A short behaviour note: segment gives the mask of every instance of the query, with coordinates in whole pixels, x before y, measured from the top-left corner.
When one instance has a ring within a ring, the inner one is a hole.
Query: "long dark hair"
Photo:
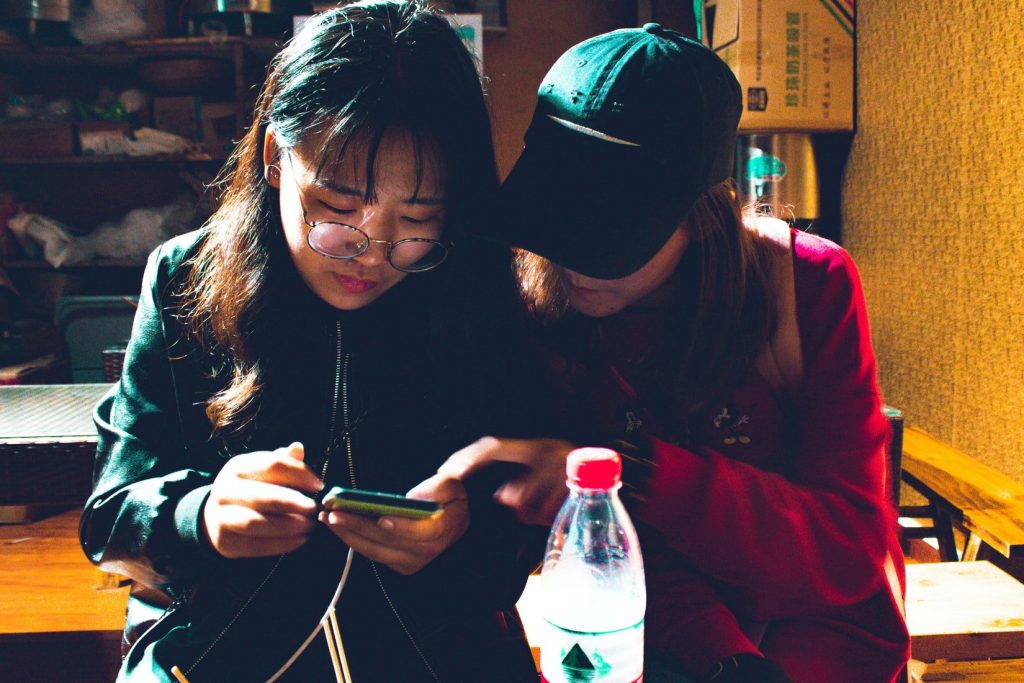
[[[280,225],[277,191],[264,181],[263,150],[266,128],[273,125],[279,148],[289,149],[314,136],[329,143],[319,148],[318,169],[340,160],[356,137],[367,154],[367,200],[373,197],[373,165],[378,145],[388,130],[398,128],[412,132],[421,165],[424,144],[438,148],[445,167],[447,207],[446,238],[457,245],[453,256],[435,272],[415,276],[418,286],[430,286],[441,294],[449,293],[448,281],[464,262],[458,245],[472,223],[480,219],[483,199],[493,193],[497,183],[489,120],[476,64],[444,14],[419,2],[381,0],[354,4],[315,15],[273,60],[255,106],[253,122],[226,165],[219,181],[223,191],[220,207],[206,226],[208,233],[192,263],[184,292],[186,325],[202,347],[219,357],[231,378],[208,402],[206,411],[216,433],[241,434],[254,420],[273,365],[287,353],[280,324],[271,324],[271,295],[278,283],[272,274],[286,252]]]
[[[740,206],[732,179],[706,190],[684,218],[691,242],[677,269],[678,294],[669,327],[670,343],[654,352],[644,376],[653,380],[647,388],[654,412],[670,413],[666,417],[684,419],[733,387],[747,371],[770,338],[777,321],[776,301],[771,288],[770,247],[753,227],[754,215]],[[535,316],[557,335],[568,310],[568,300],[559,273],[550,262],[527,251],[516,255],[516,270],[522,295]]]

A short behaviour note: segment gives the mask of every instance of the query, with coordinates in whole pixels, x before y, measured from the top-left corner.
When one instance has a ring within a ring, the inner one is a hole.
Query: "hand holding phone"
[[[393,516],[414,519],[421,519],[429,517],[437,513],[442,509],[440,504],[434,501],[409,498],[401,495],[335,486],[321,495],[320,508],[326,511],[339,511],[373,517]]]
[[[360,554],[405,575],[416,573],[463,536],[469,525],[469,514],[466,492],[460,481],[438,475],[416,485],[409,494],[423,497],[411,498],[369,491],[333,490],[324,495],[319,519],[339,538]]]

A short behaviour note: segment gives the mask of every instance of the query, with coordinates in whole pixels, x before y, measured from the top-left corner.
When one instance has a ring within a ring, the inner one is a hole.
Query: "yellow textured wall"
[[[882,384],[888,402],[905,410],[908,420],[1023,482],[1024,478],[1024,0],[858,2],[858,129],[842,183],[844,243],[860,266],[869,307]]]

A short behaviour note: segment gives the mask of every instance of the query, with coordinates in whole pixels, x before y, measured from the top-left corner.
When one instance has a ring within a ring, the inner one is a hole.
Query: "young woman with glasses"
[[[566,51],[544,78],[522,156],[504,183],[490,237],[522,249],[518,264],[521,290],[550,361],[550,390],[535,400],[562,424],[544,440],[485,439],[455,455],[440,471],[460,476],[496,459],[524,464],[530,470],[499,489],[496,498],[533,523],[549,524],[565,496],[565,457],[575,445],[610,445],[624,454],[624,489],[639,525],[647,578],[646,682],[851,683],[895,681],[908,658],[909,641],[902,611],[903,567],[895,516],[886,492],[887,434],[862,291],[854,263],[836,244],[740,209],[731,175],[743,91],[728,67],[706,47],[654,24],[597,36]]]
[[[474,61],[446,17],[418,2],[360,2],[314,16],[274,60],[256,105],[254,121],[228,164],[220,208],[204,228],[164,244],[150,258],[122,379],[95,411],[100,437],[94,490],[83,515],[80,538],[89,559],[157,591],[134,591],[128,609],[128,649],[118,680],[207,681],[535,681],[535,670],[513,607],[530,568],[518,553],[523,529],[509,512],[461,481],[434,474],[445,457],[513,416],[483,389],[498,367],[474,368],[474,334],[501,329],[474,300],[515,293],[503,250],[478,246],[466,233],[481,220],[481,201],[497,187],[489,122]],[[317,510],[320,491],[337,484],[436,500],[443,509],[428,519],[376,518]],[[152,598],[159,591],[172,603],[160,613]]]

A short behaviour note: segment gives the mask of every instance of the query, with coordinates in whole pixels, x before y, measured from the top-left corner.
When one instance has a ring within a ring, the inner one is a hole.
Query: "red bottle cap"
[[[574,449],[568,456],[566,463],[567,478],[570,483],[580,488],[591,489],[610,489],[619,482],[621,474],[621,461],[618,453],[610,449],[593,447]]]

